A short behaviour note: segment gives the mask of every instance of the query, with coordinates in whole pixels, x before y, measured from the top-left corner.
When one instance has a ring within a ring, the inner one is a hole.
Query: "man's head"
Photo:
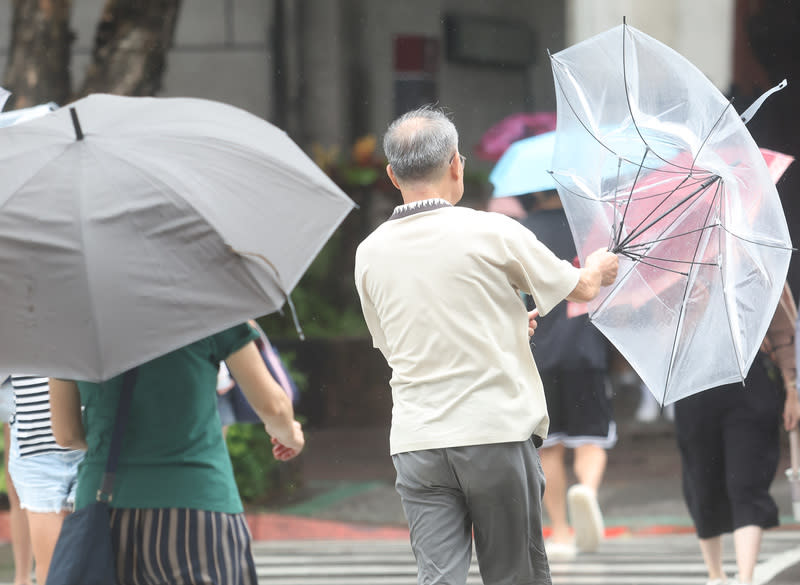
[[[403,115],[390,124],[383,141],[384,151],[388,160],[387,172],[395,185],[401,191],[406,202],[433,197],[440,197],[455,203],[463,196],[463,158],[458,155],[458,133],[450,119],[441,111],[429,106],[424,106]]]

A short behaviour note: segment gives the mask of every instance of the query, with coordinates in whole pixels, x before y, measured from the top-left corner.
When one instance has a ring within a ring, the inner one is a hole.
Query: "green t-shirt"
[[[141,365],[139,370],[115,479],[111,506],[121,508],[186,508],[228,513],[243,512],[229,456],[222,433],[217,407],[216,383],[219,363],[258,336],[246,323],[201,340]],[[78,381],[88,450],[79,469],[76,510],[93,502],[105,467],[122,384],[122,375],[101,384]]]

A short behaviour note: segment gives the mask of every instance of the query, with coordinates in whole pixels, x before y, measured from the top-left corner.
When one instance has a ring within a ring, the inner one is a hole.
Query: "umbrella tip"
[[[626,17],[627,16],[623,15],[623,25],[624,25],[628,24],[626,22]]]
[[[70,107],[70,112],[75,132],[76,136],[76,140],[81,141],[84,137],[84,135],[78,118],[77,113],[74,107]]]

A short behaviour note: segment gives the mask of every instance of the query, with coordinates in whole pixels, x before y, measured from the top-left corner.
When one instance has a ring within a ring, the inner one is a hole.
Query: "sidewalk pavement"
[[[387,428],[375,428],[310,430],[307,434],[307,445],[302,462],[307,499],[280,506],[271,522],[281,522],[272,529],[254,531],[260,539],[346,538],[348,533],[354,538],[407,538],[407,528],[399,498],[393,487],[395,474],[389,453]],[[653,423],[638,423],[630,418],[619,423],[617,445],[609,451],[608,466],[598,497],[604,516],[607,537],[693,532],[693,527],[682,497],[680,461],[672,423],[663,419]],[[780,508],[782,529],[800,529],[792,516],[790,489],[782,471],[788,466],[788,446],[782,455],[778,475],[773,483],[772,493]]]
[[[395,474],[389,454],[388,428],[311,429],[307,434],[307,448],[302,456],[303,474],[309,498],[282,506],[268,517],[259,517],[262,524],[253,534],[263,540],[349,539],[358,540],[408,539],[408,531],[399,498],[393,487]],[[631,415],[618,418],[618,443],[609,453],[607,469],[599,494],[599,502],[604,515],[607,538],[634,537],[695,532],[682,498],[680,461],[672,423],[664,419],[651,423],[637,423]],[[783,474],[789,465],[788,440],[783,436],[782,454],[777,476],[771,490],[780,510],[782,530],[797,531],[800,544],[800,525],[792,515],[790,488]],[[769,580],[770,585],[797,585],[800,581],[800,562],[793,560],[793,564]]]
[[[694,531],[682,497],[680,460],[672,422],[663,416],[652,422],[638,422],[635,416],[639,401],[638,378],[613,377],[615,418],[617,422],[618,443],[608,453],[607,469],[598,496],[609,536],[628,534],[654,534]],[[389,453],[388,425],[370,428],[325,428],[307,430],[307,450],[301,455],[306,491],[313,496],[303,501],[283,506],[277,511],[282,515],[374,528],[378,526],[392,529],[387,535],[407,529],[401,505],[393,486],[395,474]],[[783,432],[782,455],[772,492],[781,512],[781,523],[800,529],[792,516],[790,488],[783,471],[789,466],[788,438]]]
[[[254,538],[261,540],[357,540],[408,539],[408,529],[398,496],[393,487],[395,472],[390,458],[387,427],[365,428],[328,428],[307,430],[307,447],[299,459],[304,485],[302,499],[277,506],[265,514],[252,515],[249,519]],[[663,419],[650,423],[639,423],[634,420],[630,405],[616,400],[619,442],[609,453],[607,470],[599,494],[599,502],[604,515],[607,538],[694,532],[682,498],[680,461],[672,423]],[[772,491],[781,513],[781,530],[797,530],[800,543],[800,526],[791,515],[790,487],[783,474],[789,464],[788,441],[784,434],[782,457]],[[800,581],[800,563],[796,563],[770,581],[771,585],[797,585]],[[10,545],[0,543],[0,580],[11,566]]]

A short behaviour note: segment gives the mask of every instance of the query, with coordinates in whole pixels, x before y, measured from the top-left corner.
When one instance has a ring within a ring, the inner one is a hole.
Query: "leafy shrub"
[[[236,482],[243,501],[248,502],[259,502],[270,497],[271,492],[275,491],[277,480],[276,468],[280,463],[273,458],[271,451],[272,446],[269,437],[262,426],[257,424],[233,424],[228,429],[226,440],[234,471]]]

